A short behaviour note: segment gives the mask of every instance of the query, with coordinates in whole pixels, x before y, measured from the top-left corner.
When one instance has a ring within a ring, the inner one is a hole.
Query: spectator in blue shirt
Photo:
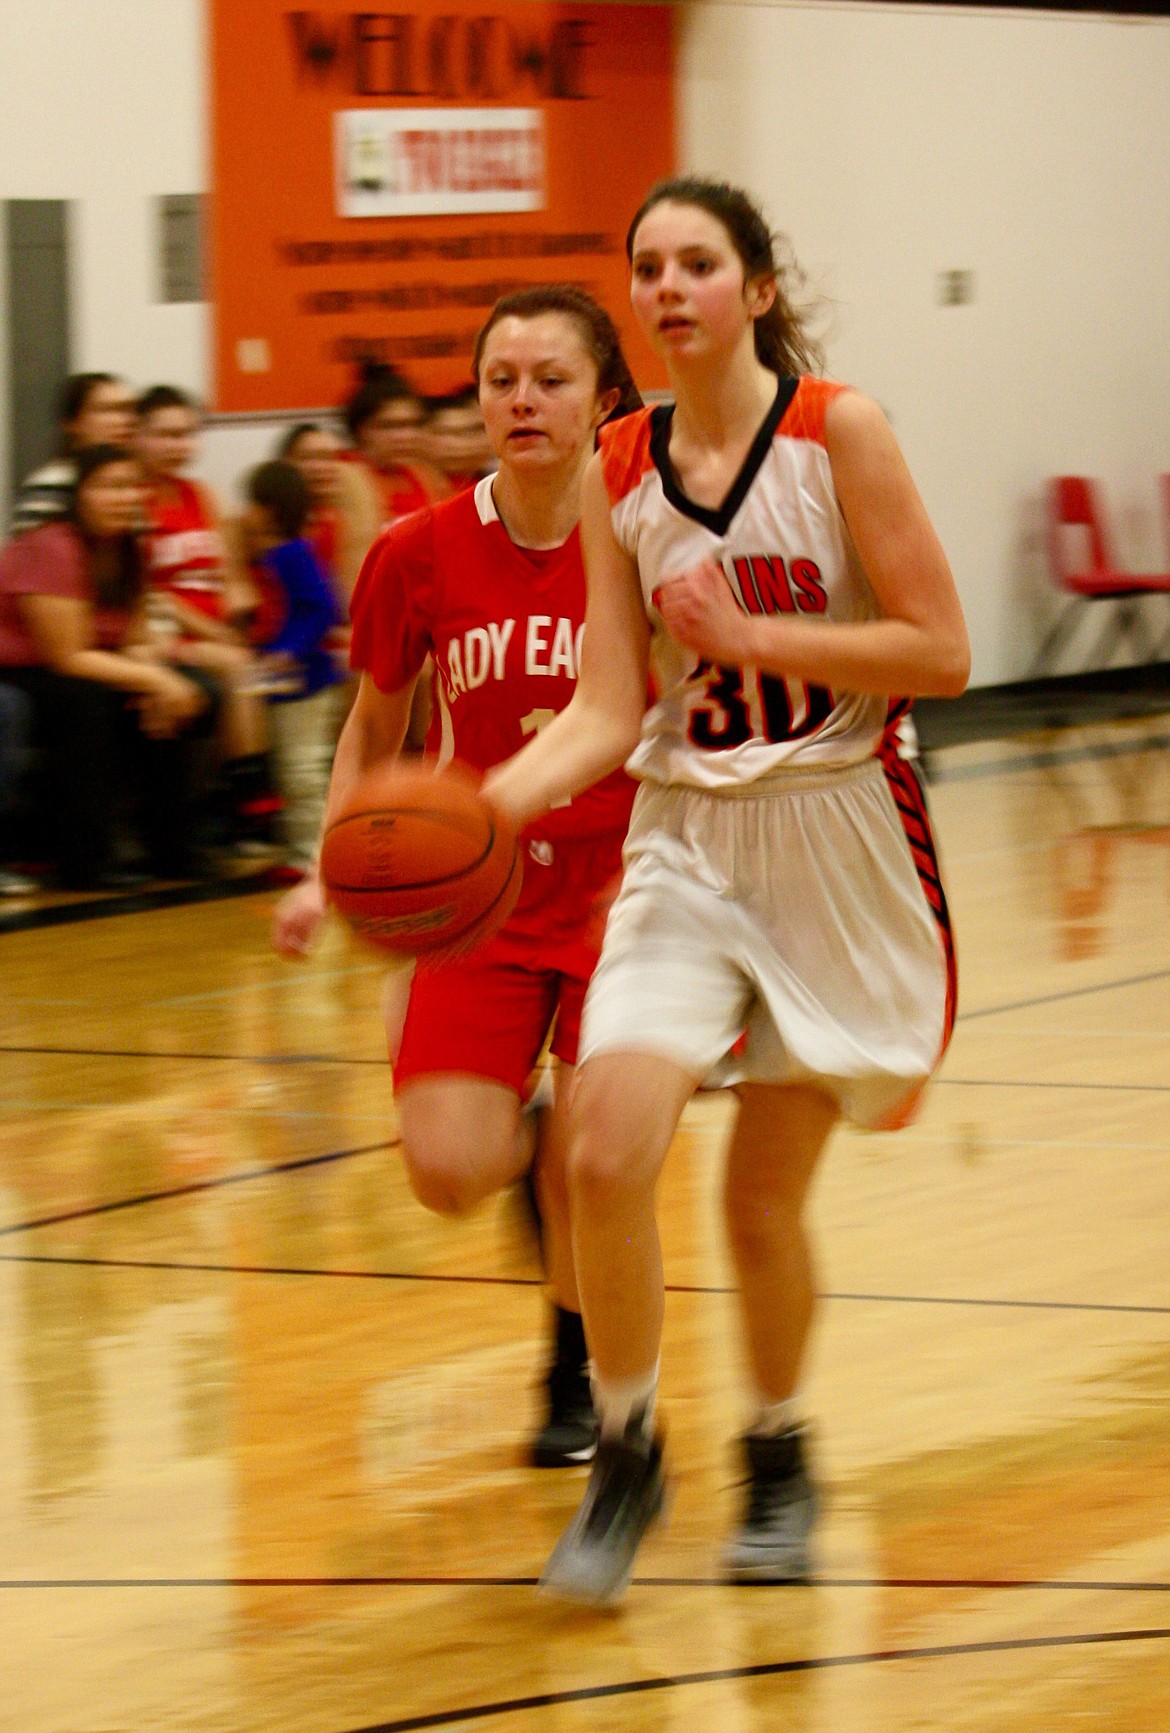
[[[299,877],[311,867],[325,802],[336,736],[336,706],[333,689],[345,676],[330,645],[344,613],[328,577],[303,533],[312,507],[308,489],[300,471],[290,462],[278,460],[259,465],[248,477],[244,528],[261,598],[253,635],[261,672],[261,682],[270,704],[269,717],[278,783],[285,804],[282,825],[288,865]]]

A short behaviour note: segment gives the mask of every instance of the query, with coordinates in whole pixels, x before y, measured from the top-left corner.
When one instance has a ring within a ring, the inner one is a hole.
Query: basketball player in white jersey
[[[603,1435],[583,1504],[553,1554],[543,1580],[549,1590],[595,1604],[616,1600],[629,1581],[638,1544],[663,1503],[662,1447],[653,1423],[664,1302],[654,1187],[682,1109],[699,1082],[712,1077],[736,1085],[740,1106],[727,1161],[725,1204],[741,1297],[755,1408],[745,1439],[749,1497],[723,1562],[732,1581],[778,1581],[806,1576],[816,1499],[807,1472],[798,1380],[815,1298],[802,1210],[817,1160],[838,1116],[869,1127],[903,1123],[946,1046],[954,1011],[954,952],[921,792],[896,749],[896,723],[913,695],[961,693],[970,670],[966,630],[948,562],[882,412],[858,392],[811,377],[814,352],[790,303],[765,222],[744,193],[719,183],[684,178],[652,189],[628,233],[634,312],[668,367],[676,401],[619,422],[586,472],[582,526],[589,590],[583,661],[574,700],[535,742],[487,778],[484,792],[518,824],[624,761],[641,782],[625,853],[626,871],[585,1007],[570,1167],[574,1247]],[[648,668],[657,697],[645,710]]]

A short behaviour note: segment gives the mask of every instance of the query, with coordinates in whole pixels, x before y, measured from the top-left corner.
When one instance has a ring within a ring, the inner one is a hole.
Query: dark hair
[[[68,377],[61,386],[58,401],[58,420],[62,426],[72,423],[86,409],[90,397],[98,386],[118,383],[118,377],[108,372],[98,371],[74,374]]]
[[[247,479],[247,497],[269,514],[286,540],[293,540],[300,536],[311,510],[311,501],[307,485],[299,469],[287,460],[277,459],[263,463],[252,470]]]
[[[746,280],[769,278],[775,282],[776,296],[772,306],[754,322],[756,356],[765,366],[783,377],[822,370],[822,351],[807,329],[808,312],[796,306],[796,295],[805,281],[786,237],[772,233],[760,209],[744,191],[728,183],[702,177],[682,176],[659,181],[651,188],[629,226],[626,243],[627,258],[632,262],[635,233],[649,210],[664,202],[692,205],[704,210],[723,226],[742,263]]]
[[[199,413],[199,406],[193,397],[181,389],[172,385],[160,384],[147,389],[139,398],[136,405],[136,411],[139,418],[143,420],[156,412],[166,409],[179,408]]]
[[[476,339],[472,365],[473,374],[477,382],[486,340],[494,326],[506,317],[530,319],[549,313],[563,314],[573,321],[597,369],[599,395],[615,388],[620,392],[619,401],[606,420],[615,420],[641,407],[642,400],[626,362],[617,330],[607,312],[586,292],[571,284],[545,284],[523,289],[505,296],[496,302]]]
[[[99,386],[120,383],[118,376],[103,370],[70,375],[59,389],[58,412],[59,433],[57,447],[58,455],[66,458],[71,456],[76,449],[67,428],[85,411],[94,392]]]
[[[114,463],[137,463],[134,454],[125,447],[107,443],[81,448],[73,459],[76,474],[74,492],[98,469]]]
[[[455,410],[478,404],[478,393],[474,383],[469,383],[444,393],[426,397],[424,401],[427,413],[431,417],[449,410]]]
[[[305,420],[295,424],[280,438],[276,449],[275,460],[291,460],[291,455],[302,438],[311,433],[322,433],[326,431],[317,421]]]
[[[362,426],[371,419],[388,403],[408,400],[422,404],[419,395],[404,377],[388,364],[368,360],[362,365],[359,385],[344,407],[343,418],[351,436],[356,440]]]
[[[112,566],[94,565],[92,578],[95,597],[101,607],[128,609],[132,607],[144,588],[145,576],[141,544],[137,535],[130,531],[115,538],[115,556]],[[137,464],[133,453],[120,446],[100,444],[79,449],[74,460],[76,473],[70,498],[68,519],[92,551],[97,540],[83,522],[80,504],[80,491],[97,471],[115,464]]]

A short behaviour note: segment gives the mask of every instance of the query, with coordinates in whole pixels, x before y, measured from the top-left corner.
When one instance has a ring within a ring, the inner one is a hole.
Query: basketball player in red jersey
[[[228,556],[216,503],[209,490],[183,474],[192,461],[199,417],[193,400],[175,386],[158,385],[145,392],[137,404],[138,426],[135,443],[147,488],[145,543],[155,622],[173,660],[216,674],[223,684],[220,732],[224,778],[239,825],[263,833],[267,811],[272,805],[266,760],[267,724],[264,700],[256,691],[256,664],[233,620],[253,599]]]
[[[482,771],[512,754],[570,703],[579,667],[585,595],[577,528],[579,483],[602,421],[639,403],[610,319],[575,288],[548,287],[521,291],[498,302],[476,344],[475,365],[481,403],[500,471],[463,494],[395,524],[373,547],[354,594],[352,661],[363,672],[358,696],[338,745],[325,823],[358,773],[396,755],[403,742],[414,684],[428,655],[436,665],[436,702],[428,746],[442,760],[456,757]],[[584,993],[598,953],[608,893],[616,883],[633,790],[624,773],[615,772],[524,831],[525,871],[519,902],[501,932],[465,959],[416,971],[404,1017],[387,1017],[406,1163],[417,1197],[436,1212],[459,1215],[533,1169],[542,1209],[546,1269],[556,1312],[547,1422],[532,1448],[537,1466],[560,1466],[591,1457],[596,1432],[567,1224],[564,1129]],[[322,887],[314,874],[284,900],[277,915],[276,946],[290,956],[304,950],[325,911]],[[538,1119],[521,1111],[530,1075],[551,1027],[556,1068],[552,1111]]]

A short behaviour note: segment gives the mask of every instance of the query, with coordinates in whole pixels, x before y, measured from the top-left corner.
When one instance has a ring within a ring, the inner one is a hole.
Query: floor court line
[[[42,1253],[0,1253],[0,1263],[201,1273],[472,1286],[543,1287],[540,1277],[368,1270],[291,1266],[263,1266],[215,1263],[203,1261],[129,1259]],[[868,1292],[826,1291],[817,1295],[822,1302],[915,1305],[1103,1314],[1170,1316],[1170,1305],[953,1296],[885,1294]],[[665,1284],[665,1293],[684,1295],[733,1296],[739,1291],[731,1285]]]
[[[202,1053],[137,1049],[117,1050],[85,1047],[13,1045],[0,1044],[0,1054],[32,1056],[48,1056],[213,1062],[226,1062],[272,1066],[324,1065],[388,1067],[385,1056],[362,1058],[307,1054],[274,1054],[256,1055],[212,1052]]]
[[[153,1589],[202,1590],[281,1588],[316,1588],[423,1587],[535,1588],[540,1578],[528,1575],[466,1576],[354,1575],[331,1577],[288,1577],[264,1576],[22,1579],[0,1580],[0,1591],[108,1591]],[[815,1576],[798,1581],[737,1585],[715,1575],[704,1577],[633,1577],[633,1588],[700,1588],[737,1589],[754,1595],[761,1589],[784,1590],[798,1589],[1016,1592],[1170,1593],[1170,1581],[1137,1581],[1054,1579],[942,1578],[859,1578]]]
[[[138,1057],[150,1059],[172,1057],[180,1059],[237,1060],[244,1063],[281,1064],[311,1063],[354,1064],[386,1064],[384,1059],[353,1059],[307,1056],[194,1055],[187,1053],[161,1054],[148,1051],[42,1047],[0,1045],[0,1052],[35,1054],[72,1054],[91,1057]],[[956,1022],[967,1022],[1082,997],[1170,979],[1170,967],[1137,975],[1086,985],[1028,999],[981,1007],[959,1013]],[[159,1001],[158,1004],[173,1004],[179,1001]]]
[[[6,1226],[0,1226],[0,1238],[151,1204],[170,1201],[233,1185],[252,1182],[396,1147],[402,1140],[393,1139],[276,1164],[270,1167],[247,1170],[164,1190],[106,1202]]]
[[[142,1049],[110,1049],[79,1047],[0,1044],[0,1055],[103,1058],[245,1064],[266,1067],[328,1066],[388,1068],[385,1057],[357,1057],[317,1054],[241,1054],[214,1052],[159,1051]],[[1170,1084],[959,1078],[942,1075],[932,1079],[932,1087],[953,1087],[1170,1093]],[[1145,1039],[1170,1035],[1170,1031],[1106,1031],[1105,1038]],[[1030,1033],[1046,1036],[1071,1032],[1050,1030],[1026,1031],[1011,1031],[1011,1038]],[[970,1015],[991,1015],[991,1010]],[[1096,1031],[1091,1039],[1103,1038]]]
[[[1166,1151],[1170,1146],[1163,1142],[1084,1139],[1068,1137],[1010,1137],[994,1138],[979,1136],[980,1148],[991,1149],[1007,1149],[1016,1148],[1039,1149],[1120,1150],[1150,1152]],[[940,1140],[940,1133],[928,1130],[909,1131],[897,1133],[903,1144],[936,1146]]]
[[[932,1079],[931,1087],[958,1087],[1071,1091],[1098,1091],[1140,1093],[1170,1093],[1170,1084],[1057,1081],[974,1079],[939,1076]]]
[[[1024,753],[1012,758],[1002,758],[964,766],[936,766],[936,752],[949,750],[940,747],[929,753],[930,765],[926,775],[928,786],[983,779],[999,774],[1010,775],[1032,770],[1058,767],[1062,765],[1146,754],[1170,748],[1170,735],[1163,733],[1130,741],[1104,742],[1078,747],[1056,748],[1046,751]]]
[[[1093,1646],[1165,1641],[1170,1638],[1170,1627],[1152,1628],[933,1645],[814,1657],[645,1678],[447,1709],[353,1728],[349,1733],[411,1733],[499,1716],[632,1695],[843,1668]]]
[[[1022,1039],[1046,1039],[1059,1038],[1071,1041],[1090,1041],[1096,1044],[1120,1041],[1170,1041],[1170,1029],[1149,1027],[1145,1028],[1095,1028],[1089,1030],[1046,1025],[1017,1027],[1000,1031],[984,1031],[981,1038],[1016,1042]]]
[[[963,1307],[1014,1310],[1170,1316],[1170,1305],[1009,1299],[978,1297],[881,1294],[843,1291],[822,1293],[819,1298],[827,1301]],[[732,1294],[734,1289],[721,1290]]]
[[[125,1259],[45,1254],[0,1253],[0,1263],[76,1266],[86,1268],[136,1269],[182,1273],[199,1273],[393,1282],[411,1282],[455,1285],[513,1287],[543,1287],[543,1277],[529,1277],[338,1269],[291,1266],[260,1266],[177,1260]],[[735,1290],[712,1289],[717,1293]]]
[[[209,1003],[232,998],[244,992],[311,988],[326,980],[333,980],[374,973],[384,974],[389,965],[385,963],[356,963],[342,968],[327,970],[314,969],[310,970],[275,972],[262,982],[249,982],[193,994],[172,996],[144,1002],[144,1009],[173,1008]]]
[[[271,887],[251,876],[236,880],[222,880],[207,884],[188,884],[169,889],[146,891],[92,901],[55,905],[30,910],[6,912],[0,916],[0,934],[94,921],[119,916],[147,913],[181,906],[236,899],[271,892]]]
[[[341,1122],[355,1128],[363,1123],[385,1125],[387,1117],[385,1113],[355,1113],[346,1109],[328,1111],[293,1109],[277,1103],[244,1102],[234,1106],[232,1112],[242,1118],[259,1118],[303,1122]],[[0,1114],[19,1115],[101,1113],[116,1105],[121,1108],[122,1104],[106,1101],[62,1100],[26,1098],[0,1099]],[[218,1120],[222,1120],[222,1109],[207,1108]],[[190,1106],[183,1111],[192,1118],[198,1110]]]
[[[1081,997],[1170,979],[1170,967],[1159,970],[1105,982],[1067,989],[1055,993],[1003,1004],[983,1007],[960,1013],[955,1022],[964,1022],[1065,1001]]]

